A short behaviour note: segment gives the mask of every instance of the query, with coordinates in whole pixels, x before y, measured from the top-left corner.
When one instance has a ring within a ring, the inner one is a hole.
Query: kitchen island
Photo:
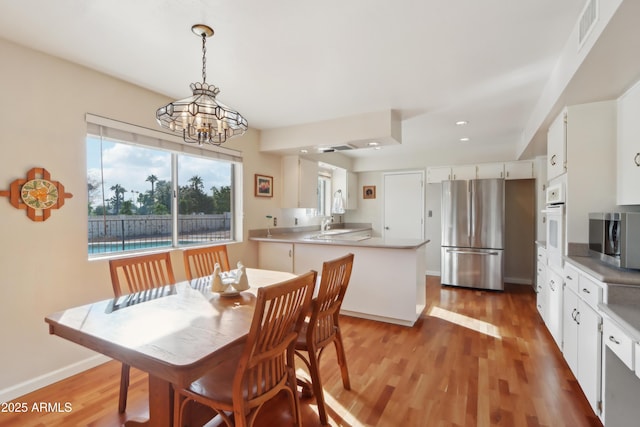
[[[259,242],[260,268],[274,268],[273,262],[279,262],[276,269],[285,270],[290,268],[293,273],[300,274],[312,269],[321,272],[323,262],[351,253],[355,256],[350,283],[342,307],[341,314],[408,326],[413,326],[426,306],[426,289],[425,285],[426,265],[425,245],[430,241],[426,239],[387,239],[380,237],[367,237],[367,228],[351,228],[345,232],[333,231],[326,233],[316,230],[309,230],[274,233],[270,238],[261,232],[250,236],[250,240]]]

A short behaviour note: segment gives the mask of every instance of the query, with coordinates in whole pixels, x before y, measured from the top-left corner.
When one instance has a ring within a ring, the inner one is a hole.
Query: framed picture
[[[376,186],[363,186],[363,199],[375,199],[376,197]]]
[[[273,197],[273,177],[259,174],[255,174],[255,197]]]

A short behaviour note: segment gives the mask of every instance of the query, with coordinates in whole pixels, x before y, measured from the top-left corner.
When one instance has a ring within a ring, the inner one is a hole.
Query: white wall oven
[[[558,272],[562,272],[563,264],[565,226],[565,204],[564,193],[562,184],[554,185],[548,187],[546,195],[546,208],[542,211],[546,216],[546,237],[547,259],[548,266]]]

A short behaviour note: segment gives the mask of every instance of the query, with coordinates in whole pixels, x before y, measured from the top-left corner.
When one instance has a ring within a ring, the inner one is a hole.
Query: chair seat
[[[240,357],[244,347],[244,341],[236,344],[225,350],[225,358],[223,362],[207,372],[204,376],[196,380],[189,386],[188,391],[205,397],[211,400],[221,403],[228,403],[232,408],[232,385]]]

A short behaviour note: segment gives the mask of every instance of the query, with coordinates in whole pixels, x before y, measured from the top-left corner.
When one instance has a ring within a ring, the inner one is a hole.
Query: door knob
[[[387,226],[385,226],[385,230],[389,230],[389,227]]]

